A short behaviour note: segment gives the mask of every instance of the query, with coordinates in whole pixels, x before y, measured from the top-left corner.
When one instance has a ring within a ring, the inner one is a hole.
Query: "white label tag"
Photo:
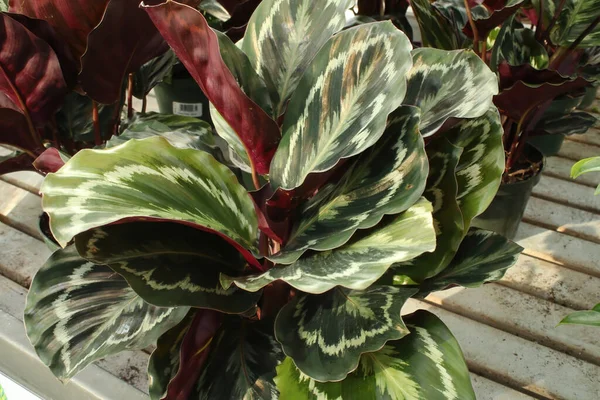
[[[185,103],[173,102],[173,114],[177,115],[193,117],[200,117],[203,115],[202,104],[200,103]]]

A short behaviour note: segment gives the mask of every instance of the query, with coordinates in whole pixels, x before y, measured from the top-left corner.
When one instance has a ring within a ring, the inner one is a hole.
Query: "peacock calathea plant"
[[[475,398],[460,347],[448,328],[434,315],[423,310],[403,316],[401,310],[408,299],[459,284],[472,287],[500,278],[522,248],[493,233],[470,228],[471,220],[487,207],[499,185],[504,165],[499,114],[491,105],[498,84],[492,73],[472,51],[412,50],[407,37],[389,22],[376,22],[342,30],[351,1],[264,0],[253,13],[242,41],[235,46],[224,34],[211,30],[200,11],[174,1],[142,7],[210,100],[218,133],[227,141],[239,169],[249,172],[249,185],[240,183],[230,168],[188,141],[168,139],[139,130],[105,150],[83,150],[46,178],[42,187],[44,209],[50,216],[52,232],[64,248],[55,252],[36,275],[27,299],[25,321],[28,335],[42,361],[63,381],[97,359],[127,349],[140,349],[157,342],[149,366],[151,399],[336,399],[340,398],[469,399]]]

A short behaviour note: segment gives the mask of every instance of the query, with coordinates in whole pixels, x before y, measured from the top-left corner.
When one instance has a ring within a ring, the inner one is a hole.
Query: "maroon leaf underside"
[[[26,153],[22,153],[12,158],[0,162],[0,175],[20,171],[34,171],[32,164],[34,160],[30,155]]]
[[[24,113],[28,112],[34,125],[44,125],[59,107],[68,91],[67,85],[64,79],[57,55],[47,43],[29,31],[21,24],[6,14],[2,14],[0,20],[0,43],[2,47],[0,51],[0,90],[16,107],[8,107]],[[0,100],[0,106],[7,107],[7,99]]]
[[[578,76],[576,79],[563,78],[563,82],[545,82],[540,84],[532,83],[526,83],[522,81],[518,81],[511,87],[502,91],[499,95],[494,96],[494,103],[503,115],[506,115],[514,121],[519,121],[527,110],[540,105],[553,99],[559,96],[573,92],[588,86],[590,82]]]
[[[44,175],[48,173],[53,173],[59,170],[65,163],[62,159],[60,155],[58,150],[54,148],[49,148],[40,155],[33,163],[33,167]]]
[[[6,144],[27,152],[38,155],[44,151],[42,144],[32,138],[27,122],[23,114],[20,110],[15,110],[11,108],[0,108],[0,144]],[[10,101],[1,94],[0,93],[0,98]]]
[[[236,42],[244,36],[247,25],[251,16],[262,0],[247,0],[237,3],[234,1],[220,1],[221,4],[227,9],[230,14],[231,18],[223,23],[223,28],[227,36],[234,42]]]
[[[101,20],[109,0],[10,0],[9,5],[9,11],[30,17],[45,20],[51,25],[58,34],[69,46],[75,60],[79,60],[86,50],[88,34],[96,27]]]
[[[255,103],[243,92],[221,57],[216,35],[210,28],[201,13],[193,8],[171,1],[156,6],[144,6],[153,22],[210,101],[240,138],[248,154],[253,168],[260,174],[268,174],[271,160],[277,148],[281,135],[278,125]]]
[[[206,360],[209,354],[211,341],[219,329],[222,323],[222,314],[213,310],[203,309],[199,309],[196,314],[181,344],[180,351],[180,363],[178,371],[168,385],[167,390],[166,399],[187,399],[197,382],[199,377],[202,372],[202,367]]]
[[[167,51],[168,46],[144,10],[139,7],[140,0],[110,0],[107,6],[106,11],[99,25],[90,32],[88,39],[88,47],[81,60],[82,66],[80,81],[83,90],[95,101],[105,104],[112,104],[120,99],[123,83],[129,73],[136,71],[145,63]]]
[[[73,56],[67,43],[60,38],[52,26],[46,21],[39,19],[31,18],[24,15],[13,13],[8,13],[10,17],[23,25],[32,33],[46,42],[54,51],[57,56],[63,73],[63,77],[69,89],[72,89],[76,83],[79,66],[78,62]]]
[[[517,11],[523,4],[518,4],[511,7],[503,7],[507,2],[503,0],[501,1],[486,1],[482,4],[487,8],[490,13],[489,17],[474,20],[474,23],[477,28],[480,40],[485,40],[491,31],[495,28],[500,25]],[[473,38],[473,30],[468,22],[463,29],[463,33],[470,38]]]

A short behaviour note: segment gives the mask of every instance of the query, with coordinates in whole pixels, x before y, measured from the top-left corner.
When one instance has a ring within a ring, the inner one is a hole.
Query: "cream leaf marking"
[[[391,117],[383,137],[372,147],[362,154],[350,166],[339,182],[323,186],[317,194],[302,207],[300,221],[292,231],[284,248],[278,253],[268,258],[277,263],[289,264],[295,261],[308,249],[323,251],[337,248],[349,240],[356,230],[370,228],[378,223],[384,215],[396,214],[402,212],[412,205],[421,195],[424,189],[428,170],[427,159],[422,138],[418,131],[419,112],[415,107],[400,107]]]
[[[125,350],[143,348],[150,344],[163,332],[179,322],[187,312],[188,307],[174,308],[160,308],[149,305],[134,293],[123,278],[106,266],[94,264],[80,258],[73,245],[54,253],[34,278],[25,311],[25,323],[28,335],[42,361],[49,366],[56,376],[64,380],[68,379],[84,367],[97,359]],[[86,319],[81,318],[85,313]]]
[[[383,227],[375,229],[368,235],[337,249],[318,253],[300,259],[293,264],[282,267],[275,267],[262,274],[235,278],[221,275],[221,282],[226,288],[234,283],[243,290],[256,291],[276,280],[282,280],[294,287],[307,293],[323,293],[338,285],[344,287],[358,290],[365,289],[382,276],[392,264],[408,260],[428,251],[435,250],[435,235],[431,213],[431,204],[422,198],[417,203]]]
[[[412,51],[414,67],[408,72],[408,85],[407,94],[403,104],[418,106],[423,114],[420,124],[421,131],[424,137],[430,136],[436,132],[448,118],[475,118],[485,114],[492,105],[493,96],[498,94],[498,85],[496,76],[474,53],[464,50],[450,51],[428,48],[420,48]]]
[[[340,288],[336,288],[322,295],[300,295],[281,310],[276,321],[276,339],[281,342],[285,353],[292,358],[299,369],[304,373],[319,381],[329,381],[342,379],[350,372],[357,368],[361,354],[379,350],[387,341],[399,339],[409,333],[400,316],[401,309],[407,299],[416,293],[417,289],[386,286],[376,286],[363,291],[353,291]]]
[[[271,165],[272,186],[290,189],[299,186],[310,172],[322,172],[331,168],[341,159],[358,154],[375,143],[384,132],[386,116],[400,104],[406,90],[405,74],[411,66],[409,52],[410,44],[404,35],[388,23],[373,23],[344,31],[334,37],[320,50],[311,66],[304,75],[288,106],[283,126],[284,136]]]
[[[152,137],[141,140],[133,140],[107,150],[85,150],[77,154],[58,172],[47,177],[42,188],[44,209],[51,215],[51,227],[59,242],[64,245],[74,236],[89,229],[132,217],[165,219],[193,223],[221,233],[248,249],[254,251],[257,238],[257,222],[253,204],[251,199],[232,173],[207,153],[193,149],[178,149],[170,145],[166,138]]]

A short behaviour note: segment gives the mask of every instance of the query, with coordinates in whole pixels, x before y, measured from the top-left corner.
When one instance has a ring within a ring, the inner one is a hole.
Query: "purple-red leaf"
[[[31,154],[40,154],[44,150],[41,143],[37,140],[33,138],[30,131],[25,117],[20,110],[16,110],[11,108],[0,108],[0,144],[6,144],[28,152]],[[0,93],[0,103],[4,103],[11,105],[10,100]],[[1,107],[5,106],[2,104]]]
[[[191,7],[173,1],[169,1],[157,6],[143,6],[156,26],[214,106],[240,138],[249,156],[253,168],[260,174],[268,174],[270,163],[280,139],[280,131],[278,125],[255,103],[244,93],[221,58],[217,36],[210,28],[201,13]]]
[[[201,309],[197,312],[183,340],[180,350],[180,365],[177,373],[168,385],[166,399],[179,400],[183,400],[188,399],[189,395],[194,388],[202,371],[202,367],[208,356],[212,339],[220,327],[222,322],[222,314],[213,310]]]
[[[79,61],[75,59],[67,43],[60,38],[52,26],[46,21],[39,19],[31,18],[24,15],[13,13],[8,13],[10,17],[20,23],[36,36],[44,40],[54,51],[58,58],[63,74],[63,76],[69,88],[73,88],[76,83],[79,66]]]
[[[0,91],[7,97],[0,100],[0,106],[18,110],[31,118],[34,125],[45,124],[58,108],[67,92],[67,88],[57,56],[49,45],[7,14],[1,14],[0,21],[0,43],[2,47],[0,53]],[[15,105],[10,106],[9,101]]]
[[[40,155],[33,163],[33,167],[44,175],[48,173],[53,173],[59,170],[66,162],[62,159],[58,150],[54,148],[49,148]]]
[[[522,3],[518,3],[507,7],[508,0],[485,0],[479,3],[487,9],[489,13],[489,17],[474,20],[474,24],[476,25],[479,35],[480,40],[484,40],[493,29],[500,25],[517,11],[522,5]],[[473,32],[469,23],[463,29],[463,31],[468,37],[473,38]]]
[[[101,20],[109,0],[10,0],[9,5],[9,11],[25,15],[29,17],[46,20],[69,46],[75,59],[79,60],[86,50],[88,35]],[[127,21],[122,21],[125,25]]]
[[[128,74],[137,70],[145,63],[168,50],[168,46],[144,10],[139,7],[140,0],[111,0],[101,21],[97,27],[90,32],[88,39],[88,48],[81,60],[82,68],[80,76],[80,82],[83,90],[93,99],[100,103],[111,104],[119,100],[124,80]]]

